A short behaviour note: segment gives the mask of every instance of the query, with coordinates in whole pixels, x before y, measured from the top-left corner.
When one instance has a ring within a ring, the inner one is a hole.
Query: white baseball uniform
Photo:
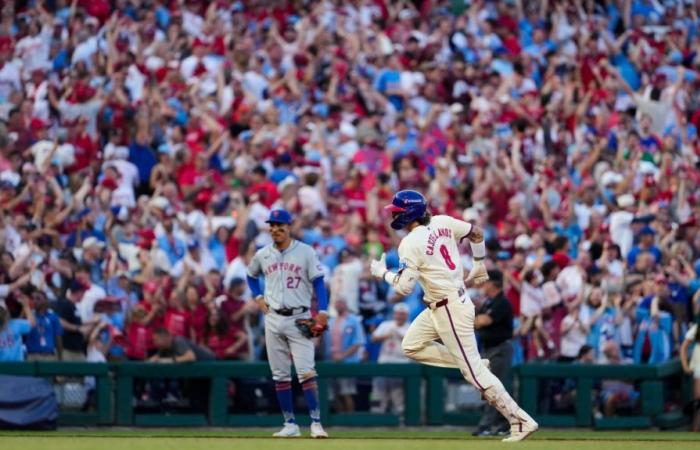
[[[465,378],[482,392],[484,398],[509,420],[513,427],[517,427],[534,420],[521,410],[505,389],[500,380],[489,371],[480,358],[474,330],[475,308],[465,289],[463,278],[463,269],[457,244],[472,232],[472,224],[446,216],[434,216],[427,226],[418,225],[399,244],[400,269],[393,281],[394,288],[402,295],[410,293],[417,280],[425,291],[424,300],[429,306],[412,323],[402,342],[402,348],[408,357],[429,365],[459,369]]]

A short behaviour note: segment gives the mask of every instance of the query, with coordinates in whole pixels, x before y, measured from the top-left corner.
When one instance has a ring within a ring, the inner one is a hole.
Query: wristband
[[[476,262],[484,259],[486,255],[486,250],[484,241],[476,243],[470,241],[470,246],[472,253],[473,258]]]
[[[394,280],[396,276],[396,274],[388,270],[387,269],[383,275],[382,274],[382,279],[388,283],[388,284],[393,285]],[[389,277],[386,276],[389,275]]]

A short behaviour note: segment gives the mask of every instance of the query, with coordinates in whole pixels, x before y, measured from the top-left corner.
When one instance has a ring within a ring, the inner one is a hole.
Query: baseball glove
[[[328,328],[328,326],[319,322],[312,318],[306,319],[298,319],[294,322],[296,326],[305,337],[310,338],[318,337],[322,335]]]

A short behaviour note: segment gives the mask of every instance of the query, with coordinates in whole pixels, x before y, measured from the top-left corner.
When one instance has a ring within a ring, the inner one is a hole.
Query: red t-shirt
[[[91,162],[97,155],[97,146],[87,133],[74,137],[70,143],[75,147],[75,161],[68,171],[70,173],[79,171],[89,166]]]
[[[150,329],[154,329],[164,327],[164,314],[161,312],[154,317],[151,321],[148,326]],[[150,302],[143,300],[138,304],[143,307],[147,313],[150,313],[154,306]]]
[[[239,311],[245,306],[245,302],[240,299],[236,299],[229,297],[226,301],[221,304],[221,311],[230,328],[234,330],[244,330],[244,324],[242,318],[237,321],[233,322],[232,316]]]
[[[205,324],[207,320],[208,312],[206,306],[200,303],[196,306],[194,310],[188,311],[189,317],[189,322],[191,326],[195,333],[195,338],[198,343],[203,341],[205,328]]]
[[[234,343],[236,339],[236,335],[234,330],[229,330],[221,336],[214,332],[209,333],[206,337],[205,342],[207,347],[215,353],[217,359],[226,359],[225,350],[229,347]],[[229,358],[233,356],[232,354]]]
[[[134,360],[144,360],[148,355],[148,351],[153,348],[152,331],[149,327],[136,322],[132,322],[127,329],[127,343],[128,343],[126,351],[127,357]]]
[[[261,202],[268,208],[272,207],[273,204],[278,200],[280,196],[276,186],[273,182],[269,180],[262,181],[264,182],[254,184],[250,186],[247,192],[248,196],[250,196],[253,194],[258,194]]]
[[[165,323],[165,328],[169,331],[172,336],[179,336],[189,338],[190,336],[190,314],[184,310],[179,310],[172,308],[168,308],[166,312],[164,321]]]

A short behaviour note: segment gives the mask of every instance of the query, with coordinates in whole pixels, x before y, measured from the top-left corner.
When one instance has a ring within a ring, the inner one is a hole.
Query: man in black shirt
[[[510,371],[513,351],[511,341],[513,334],[513,312],[510,303],[503,293],[503,275],[499,270],[488,271],[489,279],[482,287],[482,291],[486,295],[486,299],[477,310],[475,325],[483,349],[480,355],[490,361],[490,371],[503,382],[504,386],[508,387],[507,378]],[[472,434],[476,436],[505,435],[509,433],[510,425],[498,411],[491,406],[487,406],[477,428]]]
[[[76,305],[81,299],[86,290],[86,286],[76,280],[70,282],[65,298],[61,298],[52,305],[53,309],[58,316],[64,332],[62,340],[63,342],[62,361],[85,361],[85,344],[84,334],[86,328],[77,312]]]
[[[211,360],[215,359],[215,354],[208,349],[193,343],[189,340],[183,337],[177,336],[173,337],[166,328],[160,328],[154,331],[154,344],[157,350],[156,354],[150,358],[150,361],[157,362],[168,362],[175,363]]]

